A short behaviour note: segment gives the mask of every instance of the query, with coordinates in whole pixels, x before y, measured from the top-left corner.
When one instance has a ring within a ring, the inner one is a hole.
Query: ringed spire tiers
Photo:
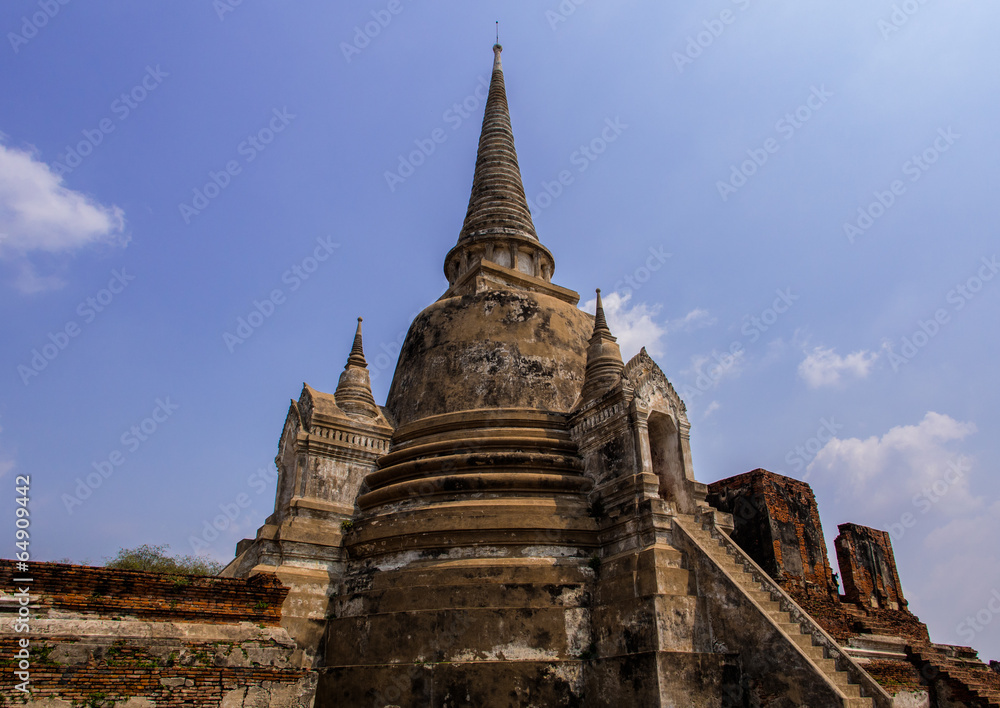
[[[554,265],[552,254],[540,242],[534,227],[523,185],[515,148],[506,94],[501,57],[502,46],[496,43],[493,47],[494,57],[492,74],[479,143],[471,193],[466,216],[456,245],[446,256],[444,270],[452,287],[481,263],[493,264],[547,283],[551,281]]]
[[[379,410],[371,392],[370,377],[363,351],[361,317],[358,317],[358,322],[352,349],[334,395],[337,406],[347,412],[372,417],[378,417]]]
[[[599,287],[596,291],[596,313],[593,333],[588,343],[587,360],[583,386],[577,408],[601,396],[620,382],[624,373],[624,365],[617,340],[612,334],[606,320]]]

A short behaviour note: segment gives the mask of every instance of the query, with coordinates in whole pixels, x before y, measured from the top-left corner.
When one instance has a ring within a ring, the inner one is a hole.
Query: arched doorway
[[[684,481],[683,458],[678,429],[671,417],[661,412],[652,412],[648,419],[648,435],[652,470],[659,480],[659,494],[662,499],[680,502],[679,492]]]

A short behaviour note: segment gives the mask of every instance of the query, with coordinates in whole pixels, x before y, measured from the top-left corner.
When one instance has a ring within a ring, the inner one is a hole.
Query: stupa
[[[254,538],[242,542],[224,574],[239,577],[270,571],[292,589],[283,605],[283,623],[319,671],[316,706],[741,706],[750,694],[772,706],[890,706],[891,698],[841,647],[729,538],[734,519],[706,503],[707,487],[694,476],[685,404],[645,349],[625,363],[598,298],[596,316],[578,309],[579,294],[552,282],[556,260],[536,234],[521,179],[505,91],[500,48],[497,44],[468,208],[457,243],[443,259],[448,289],[414,319],[401,350],[385,407],[372,397],[359,320],[353,349],[333,395],[306,386],[289,408],[276,459],[279,472],[275,509]]]

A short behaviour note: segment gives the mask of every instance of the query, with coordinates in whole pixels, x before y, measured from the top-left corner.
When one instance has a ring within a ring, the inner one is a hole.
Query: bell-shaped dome
[[[517,289],[485,289],[479,292],[445,297],[425,309],[412,323],[401,352],[386,404],[398,427],[431,416],[468,410],[518,408],[561,413],[569,412],[580,395],[587,363],[587,345],[593,326],[593,317],[564,300],[544,293]]]

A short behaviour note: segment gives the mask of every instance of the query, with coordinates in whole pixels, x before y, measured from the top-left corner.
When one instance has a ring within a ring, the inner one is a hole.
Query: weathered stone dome
[[[568,302],[546,294],[521,290],[491,290],[444,298],[430,305],[413,321],[403,346],[386,404],[398,427],[430,416],[479,409],[517,408],[562,413],[569,412],[580,394],[586,366],[587,343],[594,326],[593,317]]]

